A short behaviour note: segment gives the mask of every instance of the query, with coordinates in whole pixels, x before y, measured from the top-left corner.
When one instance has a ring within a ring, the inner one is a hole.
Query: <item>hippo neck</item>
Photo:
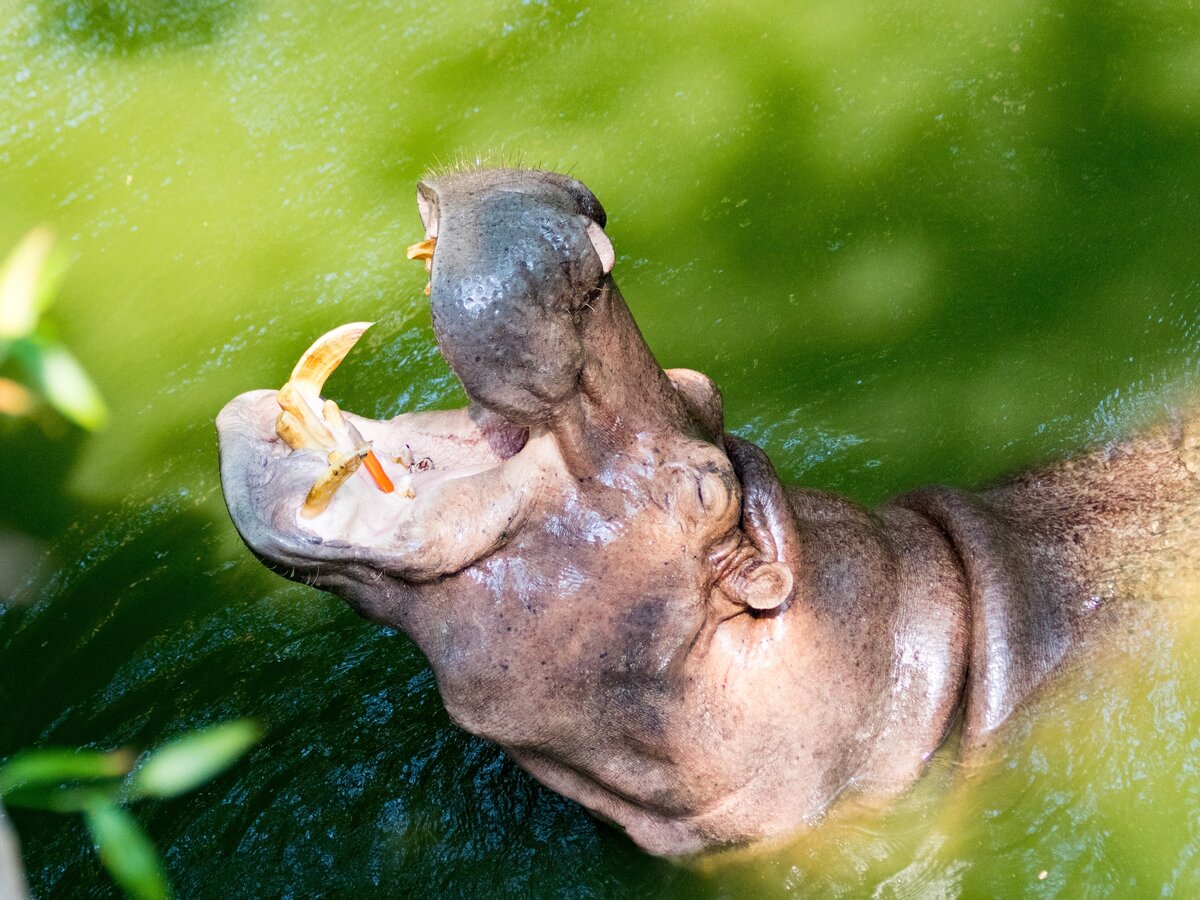
[[[698,425],[692,420],[680,395],[650,350],[613,279],[608,276],[594,299],[581,311],[580,332],[584,347],[584,360],[580,375],[580,391],[565,404],[551,426],[573,471],[600,469],[604,457],[622,448],[641,434],[679,432],[713,440],[715,435],[701,434]]]
[[[845,499],[818,490],[794,488],[787,492],[797,531],[797,599],[787,613],[795,618],[809,676],[824,684],[854,685],[840,695],[828,719],[830,740],[854,749],[829,774],[842,770],[865,794],[889,794],[915,780],[954,722],[966,680],[969,617],[965,587],[954,555],[939,529],[909,511],[884,507],[869,511]],[[873,739],[860,743],[850,740],[851,734],[871,734]],[[839,727],[851,729],[838,736]]]

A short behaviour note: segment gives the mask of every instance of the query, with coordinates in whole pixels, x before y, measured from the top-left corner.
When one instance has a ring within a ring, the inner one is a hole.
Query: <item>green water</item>
[[[1200,891],[1200,635],[1194,627],[1136,635],[1020,723],[996,759],[968,774],[947,759],[888,817],[842,811],[818,831],[764,858],[686,869],[651,859],[448,722],[421,657],[405,639],[358,620],[337,600],[268,575],[238,543],[219,497],[212,417],[237,391],[278,385],[312,337],[348,320],[379,321],[330,386],[346,407],[372,415],[462,402],[460,391],[433,348],[420,271],[402,252],[420,233],[412,187],[426,165],[489,151],[573,171],[607,204],[620,284],[661,361],[707,371],[725,390],[729,427],[764,444],[786,477],[872,501],[931,480],[967,486],[1111,435],[1193,380],[1200,356],[1200,11],[1193,2],[665,3],[289,3],[279,0],[0,0],[0,249],[42,222],[54,227],[73,261],[54,312],[60,334],[100,384],[113,412],[107,431],[49,439],[29,424],[0,424],[0,531],[38,548],[14,599],[0,607],[0,757],[32,744],[151,745],[183,729],[250,714],[268,735],[246,761],[194,795],[138,808],[182,896],[446,895],[877,896],[1193,896]],[[14,811],[38,896],[108,896],[113,892],[77,821]]]

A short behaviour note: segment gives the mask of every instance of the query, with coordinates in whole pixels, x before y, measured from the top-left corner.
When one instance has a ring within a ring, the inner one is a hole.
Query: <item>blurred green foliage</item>
[[[158,900],[170,894],[166,873],[154,844],[125,805],[146,798],[171,798],[200,786],[230,766],[261,739],[257,724],[245,719],[212,726],[184,734],[137,758],[130,750],[102,751],[43,748],[18,752],[0,764],[0,802],[9,807],[68,813],[82,813],[101,859],[117,884],[130,896],[144,900]]]
[[[66,269],[64,254],[55,252],[53,234],[46,228],[36,228],[29,233],[0,265],[0,368],[10,356],[15,359],[52,407],[76,425],[91,430],[103,427],[109,414],[99,392],[83,368],[57,336],[54,324],[44,316],[54,300]],[[29,417],[36,411],[36,396],[14,380],[0,377],[0,413],[15,417]]]

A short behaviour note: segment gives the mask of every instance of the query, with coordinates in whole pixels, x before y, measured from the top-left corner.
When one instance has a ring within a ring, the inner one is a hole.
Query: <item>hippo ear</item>
[[[727,577],[724,585],[727,593],[743,605],[758,610],[770,610],[781,606],[790,597],[793,587],[793,576],[788,567],[779,562],[767,562],[760,559],[751,559]]]
[[[795,585],[793,572],[797,559],[795,525],[788,499],[765,453],[758,447],[734,435],[726,434],[721,440],[742,487],[741,529],[745,540],[754,550],[724,578],[723,591],[735,602],[756,610],[771,610],[784,606],[791,600]]]
[[[615,263],[615,253],[611,242],[601,226],[588,218],[587,232],[592,245],[602,264],[603,272],[607,276],[612,270]]]

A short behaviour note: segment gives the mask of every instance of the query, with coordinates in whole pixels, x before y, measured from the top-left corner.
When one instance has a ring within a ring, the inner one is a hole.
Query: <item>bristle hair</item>
[[[426,169],[423,178],[431,178],[463,172],[474,172],[493,169],[535,170],[554,172],[568,176],[575,167],[572,163],[564,172],[562,163],[556,166],[529,159],[523,150],[500,147],[500,148],[472,154],[462,150],[456,151],[448,162],[436,157],[433,165]]]

